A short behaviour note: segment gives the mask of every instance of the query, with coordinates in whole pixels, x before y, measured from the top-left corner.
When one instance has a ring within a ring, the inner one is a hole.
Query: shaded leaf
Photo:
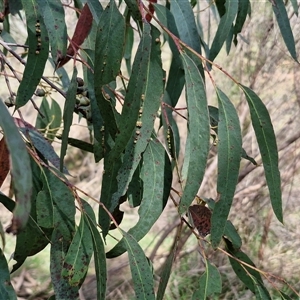
[[[48,140],[53,141],[55,137],[56,134],[60,128],[62,117],[61,109],[58,103],[53,99],[51,99],[51,107],[49,104],[46,98],[47,97],[44,97],[41,104],[40,109],[40,110],[44,116],[44,118],[39,115],[41,114],[38,114],[35,127],[38,129],[45,130],[45,134]]]
[[[290,1],[292,4],[294,12],[298,18],[298,13],[299,7],[297,1],[298,0],[290,0]]]
[[[185,149],[191,153],[185,153],[185,155],[189,156],[188,165],[188,172],[184,190],[179,206],[179,213],[181,214],[187,211],[197,192],[203,179],[209,148],[209,140],[210,136],[209,123],[209,119],[206,95],[204,83],[201,75],[196,65],[187,54],[182,53],[182,59],[185,71],[186,87],[186,94],[188,110],[188,139],[187,143],[190,143],[189,147]]]
[[[67,30],[65,20],[65,15],[63,6],[60,0],[35,0],[39,4],[38,8],[41,14],[48,32],[50,42],[51,46],[51,53],[53,59],[56,65],[60,59],[66,55],[67,43]],[[27,0],[23,0],[23,2],[27,2]]]
[[[20,85],[17,92],[17,96],[15,101],[16,109],[24,106],[33,95],[40,80],[43,74],[46,62],[48,58],[49,42],[48,35],[46,30],[45,25],[37,8],[37,4],[36,0],[29,1],[25,0],[22,0],[23,8],[25,12],[27,24],[28,42],[29,47],[28,56],[23,75]]]
[[[0,141],[0,188],[5,180],[10,169],[9,156],[9,152],[6,145],[4,137],[2,137],[2,139]]]
[[[131,273],[132,275],[133,285],[137,300],[138,299],[145,299],[150,300],[155,298],[153,282],[153,275],[150,268],[149,263],[142,249],[134,238],[129,234],[123,231],[122,230],[123,239],[124,237],[125,244],[128,254]]]
[[[200,278],[199,282],[200,288],[195,291],[192,298],[193,300],[197,300],[206,299],[210,296],[217,293],[217,294],[221,293],[222,289],[222,283],[221,276],[217,268],[213,265],[207,259],[205,260],[206,266],[205,271],[203,275]]]
[[[283,0],[276,0],[276,2],[272,3],[273,12],[274,12],[280,31],[283,39],[289,52],[294,60],[298,63],[295,42],[288,15]]]
[[[247,16],[249,7],[250,6],[250,2],[249,0],[245,0],[243,1],[238,1],[238,10],[237,15],[233,29],[234,37],[234,44],[237,45],[237,35],[241,32]]]
[[[65,257],[61,274],[64,279],[68,281],[71,286],[81,286],[87,273],[93,251],[92,240],[90,229],[82,214],[81,218],[80,223],[77,229],[70,245],[67,253]]]
[[[255,291],[256,299],[263,300],[270,300],[272,299],[266,288],[260,283],[262,282],[257,281],[257,279],[255,277],[251,276],[252,279],[254,283],[254,287]]]
[[[105,299],[106,291],[107,278],[106,261],[104,245],[103,241],[97,228],[95,215],[93,209],[88,203],[84,201],[83,205],[85,212],[85,220],[90,229],[90,231],[92,238],[94,254],[94,259],[96,276],[97,280],[97,300]]]
[[[224,231],[224,235],[231,241],[232,245],[233,248],[237,250],[242,246],[242,240],[233,224],[232,225],[231,221],[227,220],[225,229]]]
[[[24,228],[28,220],[31,207],[31,202],[30,202],[32,190],[32,176],[29,157],[26,147],[14,122],[8,111],[2,101],[0,101],[0,126],[4,132],[4,136],[7,147],[10,154],[10,165],[11,173],[14,183],[14,190],[16,197],[16,206],[13,213],[13,218],[11,226],[9,227],[9,231],[16,234],[20,229]]]
[[[273,127],[268,111],[264,104],[261,100],[251,89],[246,87],[247,86],[240,85],[244,92],[250,109],[252,123],[255,133],[259,147],[264,168],[267,183],[269,190],[271,201],[272,206],[275,214],[277,218],[280,222],[283,222],[282,205],[280,177],[278,166],[278,153],[275,135]]]
[[[146,149],[143,156],[143,165],[141,175],[144,184],[143,189],[143,198],[138,212],[139,214],[139,220],[135,226],[129,229],[128,233],[137,241],[141,240],[148,232],[161,214],[167,202],[172,180],[172,173],[169,159],[164,148],[158,140],[152,140]],[[107,253],[107,258],[110,258],[118,256],[125,252],[126,248],[126,242],[123,238],[114,248]]]
[[[217,247],[221,240],[232,203],[238,178],[240,162],[242,150],[242,140],[239,119],[235,108],[226,95],[221,90],[217,88],[217,92],[219,107],[219,114],[218,135],[219,139],[218,146],[218,172],[217,191],[219,195],[219,199],[215,204],[211,221],[211,241],[213,247]]]
[[[0,250],[0,295],[1,299],[17,300],[17,297],[15,291],[12,286],[11,283],[10,279],[10,275],[7,262],[5,257],[1,249]]]
[[[232,27],[233,22],[237,14],[238,10],[238,3],[241,1],[231,0],[227,0],[225,3],[224,10],[225,8],[225,13],[223,14],[219,14],[222,16],[219,23],[218,28],[210,49],[209,58],[210,61],[213,61],[220,51],[229,34]]]
[[[77,70],[75,66],[73,72],[73,73],[70,85],[67,92],[66,97],[63,116],[63,122],[64,126],[62,134],[62,140],[60,158],[60,170],[63,171],[63,161],[66,154],[68,142],[68,139],[70,128],[72,124],[73,117],[73,113],[76,102],[77,82],[76,77],[77,79]]]
[[[139,73],[142,77],[143,82],[138,80],[137,82],[143,90],[140,107],[135,116],[133,108],[134,105],[129,97],[129,93],[125,96],[125,101],[120,121],[121,134],[117,137],[115,147],[118,151],[119,141],[124,134],[126,129],[129,133],[133,123],[136,128],[131,133],[130,140],[126,147],[122,165],[119,170],[117,178],[118,182],[118,189],[113,195],[110,210],[112,210],[120,197],[124,195],[135,171],[148,144],[152,133],[157,112],[160,105],[160,100],[163,93],[163,73],[160,55],[161,55],[160,44],[155,41],[160,36],[160,32],[155,27],[151,27],[151,51],[150,58],[147,62],[146,75]],[[133,88],[131,83],[129,83],[128,88],[129,92],[132,87]],[[134,79],[135,66],[133,69],[133,74],[131,79]],[[131,113],[124,107],[129,106]],[[126,131],[126,137],[128,134]]]

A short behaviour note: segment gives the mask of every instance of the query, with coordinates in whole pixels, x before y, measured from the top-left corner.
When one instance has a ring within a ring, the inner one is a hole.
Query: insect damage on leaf
[[[205,206],[201,205],[194,205],[189,207],[189,212],[191,216],[194,225],[197,229],[201,237],[204,237],[210,233],[211,225],[211,217],[212,213],[211,213],[210,209]]]

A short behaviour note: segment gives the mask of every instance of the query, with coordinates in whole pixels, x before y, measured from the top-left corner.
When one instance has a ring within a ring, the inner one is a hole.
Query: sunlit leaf
[[[278,153],[275,135],[273,127],[268,111],[264,104],[258,96],[249,88],[245,86],[240,85],[244,92],[250,109],[252,123],[258,143],[264,168],[267,183],[269,190],[272,206],[275,214],[279,221],[283,223],[282,205],[280,177],[278,166]]]
[[[210,130],[209,127],[209,119],[205,87],[202,77],[196,65],[187,54],[183,53],[182,58],[185,72],[186,86],[186,94],[188,110],[188,135],[187,139],[190,144],[187,150],[191,153],[187,153],[184,155],[189,155],[188,166],[188,172],[182,197],[179,206],[179,213],[181,214],[187,211],[190,204],[193,200],[201,184],[204,174],[209,147]]]
[[[213,247],[217,247],[221,240],[232,203],[238,178],[240,162],[242,150],[242,143],[241,130],[238,116],[235,108],[226,95],[219,89],[217,89],[217,93],[219,106],[218,143],[218,172],[217,191],[219,195],[219,199],[215,204],[212,217],[211,238]]]

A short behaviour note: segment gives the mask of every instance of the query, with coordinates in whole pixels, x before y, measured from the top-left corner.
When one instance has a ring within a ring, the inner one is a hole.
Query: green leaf
[[[159,108],[161,97],[163,93],[163,73],[160,55],[161,55],[160,44],[155,41],[160,36],[160,32],[154,27],[151,28],[152,39],[151,52],[146,71],[143,84],[140,85],[144,88],[140,109],[137,113],[136,117],[130,117],[135,120],[138,118],[138,122],[141,122],[141,126],[136,126],[136,130],[132,131],[130,141],[126,147],[122,166],[119,169],[117,178],[118,182],[118,190],[113,195],[110,210],[112,211],[118,202],[119,198],[125,194],[128,188],[128,186],[146,148],[150,140],[151,134],[152,133],[157,112]],[[128,125],[127,121],[122,122],[123,117],[129,119],[129,114],[123,109],[120,122],[125,126]],[[116,141],[115,147],[117,147],[119,136]],[[126,97],[124,106],[127,104]],[[121,130],[121,134],[123,134],[124,130]],[[130,130],[127,126],[126,130]]]
[[[226,0],[225,4],[225,8],[226,12],[222,16],[220,20],[216,34],[212,43],[209,55],[209,60],[212,61],[214,60],[220,51],[229,34],[232,27],[233,22],[237,14],[238,10],[238,5],[239,1],[233,0]]]
[[[238,11],[233,30],[235,36],[234,39],[234,44],[237,45],[237,35],[241,32],[245,22],[248,13],[249,5],[250,7],[250,2],[249,0],[246,0],[242,1],[238,1]]]
[[[64,263],[64,259],[68,250],[72,237],[72,235],[67,236],[59,230],[58,226],[53,232],[51,241],[50,258],[50,265],[51,279],[53,287],[55,294],[55,299],[59,299],[70,300],[78,299],[79,295],[78,291],[80,286],[74,286],[70,285],[68,280],[61,275],[63,268]]]
[[[90,229],[83,215],[81,217],[80,223],[76,231],[67,253],[65,257],[61,275],[64,279],[68,281],[71,286],[81,286],[87,273],[93,251],[92,238],[91,234]]]
[[[63,119],[64,126],[62,134],[62,141],[60,157],[60,170],[63,171],[63,163],[64,157],[66,154],[67,149],[69,132],[72,124],[74,108],[76,103],[77,82],[76,77],[77,79],[77,71],[76,67],[74,67],[73,74],[69,88],[66,95],[66,99],[64,108]]]
[[[129,234],[123,231],[122,232],[128,254],[130,267],[133,281],[133,285],[137,300],[138,299],[143,299],[148,300],[155,299],[154,288],[153,275],[148,261],[142,249],[134,238]]]
[[[58,103],[53,99],[51,99],[51,107],[49,104],[46,98],[47,97],[44,97],[41,104],[40,109],[41,113],[45,116],[43,117],[42,117],[38,114],[35,127],[38,129],[45,130],[45,134],[48,140],[53,141],[55,137],[56,134],[60,128],[62,117],[61,109]]]
[[[143,194],[143,181],[140,176],[141,172],[141,169],[143,164],[143,160],[141,160],[139,165],[136,169],[134,173],[131,181],[128,187],[127,196],[128,194],[128,201],[131,207],[135,207],[139,206],[142,200]]]
[[[94,257],[95,269],[97,281],[97,300],[105,299],[106,293],[107,276],[106,263],[105,250],[103,241],[97,228],[95,215],[93,210],[91,206],[87,202],[83,201],[83,205],[85,212],[85,221],[89,227],[92,238],[93,247],[94,253]]]
[[[47,62],[49,45],[47,32],[45,26],[37,9],[37,2],[34,0],[29,1],[27,0],[22,0],[23,6],[25,12],[27,24],[28,40],[29,49],[27,61],[23,75],[20,85],[18,89],[16,100],[16,109],[24,106],[33,95],[40,80],[43,74],[46,62]],[[39,28],[35,26],[39,20]],[[40,32],[35,31],[40,29]]]
[[[87,3],[93,16],[93,18],[96,22],[98,24],[100,17],[103,11],[103,8],[99,0],[81,0],[83,4]]]
[[[261,100],[251,89],[246,87],[247,86],[240,85],[245,94],[250,110],[252,122],[253,127],[255,132],[259,147],[264,168],[267,183],[269,190],[273,210],[277,218],[281,222],[283,222],[282,204],[281,191],[281,184],[280,175],[278,167],[278,153],[275,135],[273,127],[268,111],[264,104]]]
[[[150,142],[143,156],[142,179],[144,184],[143,189],[143,198],[138,212],[139,214],[139,220],[136,225],[127,232],[137,241],[141,240],[149,231],[161,214],[167,202],[172,180],[172,173],[169,158],[164,148],[159,141],[156,139]],[[126,251],[126,241],[123,239],[111,250],[107,254],[107,258],[112,258],[120,255]]]
[[[203,179],[209,149],[210,129],[206,95],[204,83],[201,75],[197,67],[190,57],[186,53],[182,53],[182,59],[185,71],[186,87],[186,95],[188,111],[188,143],[190,144],[187,150],[191,153],[185,153],[185,155],[189,156],[188,165],[188,172],[184,190],[179,206],[179,213],[181,214],[187,211],[197,192]]]
[[[255,295],[257,300],[270,300],[272,299],[268,291],[267,290],[255,277],[251,276],[252,279],[254,283]]]
[[[7,262],[5,257],[1,249],[0,250],[0,298],[2,299],[17,300],[17,296],[11,284],[10,277],[10,275]]]
[[[242,245],[242,240],[233,224],[232,225],[231,221],[227,220],[226,225],[224,232],[224,234],[231,242],[233,247],[238,250]]]
[[[272,3],[273,12],[274,12],[280,31],[283,39],[286,45],[286,46],[292,57],[296,62],[298,62],[293,33],[291,28],[289,18],[283,0],[276,0],[276,2]]]
[[[206,259],[206,268],[204,274],[200,277],[200,281],[199,282],[200,288],[195,291],[193,295],[193,300],[204,299],[216,293],[218,294],[221,293],[222,287],[222,283],[221,276],[217,268],[213,265]]]
[[[298,0],[290,0],[290,1],[292,4],[294,12],[298,18],[298,13],[299,7],[297,1]]]
[[[58,63],[59,59],[63,58],[66,54],[68,37],[67,39],[67,30],[65,21],[65,17],[64,8],[60,0],[35,0],[39,4],[38,8],[43,19],[48,32],[50,42],[51,46],[51,51],[52,57],[56,65]],[[28,2],[27,0],[23,0],[23,2]]]
[[[14,183],[14,190],[16,198],[16,206],[14,210],[12,223],[10,230],[14,233],[23,228],[24,228],[28,220],[31,207],[32,181],[32,176],[29,157],[25,144],[13,120],[4,104],[0,100],[0,127],[2,127],[7,147],[10,153],[10,163],[11,173]]]
[[[211,220],[211,241],[213,247],[217,247],[221,240],[232,203],[238,178],[242,149],[242,140],[239,119],[235,108],[228,98],[218,87],[216,91],[217,92],[219,107],[219,113],[218,136],[219,140],[218,145],[218,172],[217,191],[219,195],[219,199],[215,204],[215,205]]]

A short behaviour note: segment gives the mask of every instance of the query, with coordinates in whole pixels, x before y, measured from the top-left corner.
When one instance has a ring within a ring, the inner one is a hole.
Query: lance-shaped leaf
[[[218,294],[221,293],[222,287],[222,283],[221,276],[217,268],[213,265],[206,259],[205,261],[206,265],[205,271],[203,275],[200,277],[200,281],[199,282],[200,288],[195,291],[193,295],[193,300],[202,299],[206,299],[210,296],[214,294]]]
[[[283,0],[277,0],[273,2],[272,3],[272,7],[283,39],[286,45],[286,46],[292,57],[298,63],[296,50],[295,46],[295,42],[294,38],[290,24],[289,18],[287,13],[285,5]]]
[[[78,51],[80,47],[80,46],[84,41],[88,35],[92,27],[93,17],[89,7],[87,3],[86,3],[81,11],[78,21],[76,25],[74,33],[67,50],[66,55],[66,56],[61,59],[58,64],[57,68],[59,68],[68,62]]]
[[[65,15],[63,6],[60,0],[35,0],[38,4],[38,8],[41,14],[48,32],[49,37],[51,46],[51,51],[52,57],[56,65],[58,61],[66,55],[67,43],[67,30],[65,20]],[[28,2],[30,1],[24,0],[22,2]]]
[[[94,212],[92,208],[88,203],[84,201],[83,205],[85,212],[85,221],[89,227],[92,239],[94,254],[95,271],[97,280],[97,300],[105,299],[106,291],[107,276],[106,263],[104,244],[99,232],[97,229],[96,220]]]
[[[297,1],[298,0],[290,0],[291,3],[293,8],[294,12],[297,16],[298,18],[298,13],[299,7]]]
[[[90,229],[83,215],[81,217],[80,223],[76,231],[64,260],[63,266],[61,274],[64,279],[68,281],[71,286],[81,286],[87,273],[93,251],[92,237],[91,234]]]
[[[153,275],[148,261],[142,249],[139,245],[137,241],[129,234],[123,231],[122,232],[128,254],[130,267],[133,281],[133,285],[137,300],[138,299],[143,299],[148,300],[155,299],[154,288]]]
[[[63,171],[63,163],[64,157],[66,154],[68,143],[68,139],[70,128],[72,124],[74,108],[76,103],[77,82],[76,77],[77,79],[77,70],[75,66],[73,73],[73,74],[69,88],[66,95],[66,99],[64,108],[63,119],[64,128],[62,134],[62,141],[60,157],[60,170]]]
[[[242,263],[243,262],[251,266],[256,267],[255,265],[249,257],[243,251],[234,248],[230,241],[225,238],[224,239],[226,246],[226,250],[238,260],[234,259],[235,258],[229,257],[229,259],[230,263],[234,271],[240,280],[254,293],[256,293],[256,290],[255,285],[260,285],[260,289],[263,289],[266,294],[268,294],[260,274],[257,270],[253,269]],[[237,261],[240,260],[241,262]]]
[[[240,125],[238,116],[234,106],[225,94],[221,90],[217,88],[216,92],[217,92],[219,108],[219,116],[218,135],[219,139],[218,146],[218,172],[217,191],[219,195],[219,199],[215,204],[211,221],[211,239],[213,247],[217,247],[222,237],[233,199],[238,177],[242,148],[242,141]]]
[[[276,139],[273,127],[268,111],[264,104],[258,96],[251,89],[246,87],[247,86],[240,85],[244,92],[250,109],[252,123],[255,133],[259,147],[264,168],[266,180],[269,190],[273,210],[277,218],[281,222],[283,222],[282,205],[281,186],[280,173],[278,167],[278,153]]]
[[[232,27],[233,22],[237,14],[238,10],[238,5],[239,1],[233,0],[226,0],[225,5],[225,12],[222,16],[220,20],[216,34],[212,43],[209,55],[209,60],[213,61],[220,51],[230,32]]]
[[[32,1],[22,0],[22,2],[26,17],[28,37],[28,41],[29,49],[27,61],[24,71],[22,80],[18,89],[16,100],[16,109],[24,106],[33,95],[40,80],[43,74],[46,62],[48,58],[49,42],[48,34],[43,21],[39,12],[37,8],[37,2],[34,0]]]
[[[128,186],[146,148],[150,140],[151,134],[152,133],[157,112],[160,105],[160,101],[163,91],[163,73],[160,54],[160,44],[156,40],[160,37],[160,32],[154,27],[152,27],[152,42],[150,59],[147,63],[146,76],[144,84],[144,91],[139,112],[137,114],[139,125],[132,133],[130,142],[127,145],[124,156],[123,163],[118,172],[117,181],[118,179],[118,189],[112,197],[111,210],[115,208],[114,206],[118,203],[119,198],[124,195],[128,188]],[[126,117],[122,112],[121,122],[125,116]],[[127,103],[125,99],[125,106]]]
[[[16,206],[14,210],[12,223],[9,229],[11,232],[16,233],[26,225],[29,215],[31,207],[32,181],[32,176],[29,157],[25,144],[12,118],[2,101],[0,101],[0,127],[2,127],[4,134],[6,145],[10,154],[10,158],[11,166],[10,164],[11,173],[14,183],[14,190],[16,198]]]
[[[238,11],[233,30],[234,35],[234,42],[236,46],[237,44],[237,35],[241,32],[247,16],[250,4],[250,2],[249,0],[246,0],[242,1],[238,1]]]
[[[209,140],[210,136],[209,123],[209,118],[205,88],[203,80],[197,67],[190,57],[184,53],[182,55],[182,59],[185,72],[186,86],[186,95],[188,111],[188,138],[189,147],[187,147],[188,153],[184,154],[189,156],[188,163],[188,172],[184,190],[179,206],[179,213],[181,214],[187,211],[197,192],[203,179],[209,148]]]
[[[115,80],[116,76],[119,74],[123,51],[125,35],[125,21],[122,15],[116,6],[115,1],[111,1],[101,15],[98,26],[98,29],[96,39],[94,61],[98,63],[94,63],[94,80],[95,84],[90,82],[91,85],[94,86],[95,94],[98,106],[105,124],[114,140],[114,138],[118,130],[115,118],[115,109],[110,101],[103,96],[103,85],[108,84]]]
[[[93,16],[93,18],[96,22],[98,24],[102,11],[103,13],[103,8],[101,4],[98,0],[82,0],[83,3],[87,3]]]
[[[17,300],[17,297],[15,291],[12,286],[11,283],[10,279],[10,275],[7,262],[5,257],[1,249],[0,250],[0,295],[1,299],[4,299]]]
[[[144,162],[141,173],[142,173],[143,187],[143,198],[138,212],[139,214],[139,222],[127,232],[137,241],[141,240],[149,231],[161,214],[167,202],[172,180],[172,174],[170,162],[167,154],[164,148],[159,141],[156,139],[150,142],[143,155],[143,162]],[[114,248],[107,253],[107,258],[112,258],[120,255],[126,251],[125,241],[123,238]]]
[[[72,237],[72,235],[67,236],[61,232],[57,226],[53,232],[51,241],[50,258],[50,266],[51,278],[55,295],[55,299],[59,299],[70,300],[78,299],[79,295],[78,291],[80,286],[73,286],[69,283],[68,279],[64,278],[61,274],[63,269],[64,259],[68,250]]]

